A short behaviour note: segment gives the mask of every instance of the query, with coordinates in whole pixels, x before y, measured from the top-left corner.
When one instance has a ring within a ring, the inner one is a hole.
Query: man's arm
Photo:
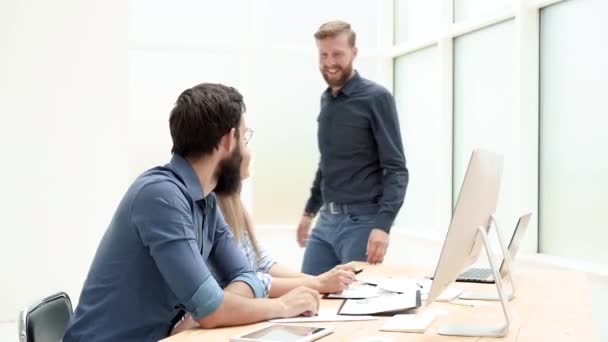
[[[409,174],[406,165],[398,118],[394,99],[388,91],[384,91],[375,98],[372,108],[372,130],[377,144],[379,161],[383,174],[383,187],[382,196],[379,201],[380,207],[368,240],[367,249],[367,261],[373,264],[382,262],[389,246],[389,232],[397,214],[403,203],[409,179]]]
[[[309,235],[310,229],[312,224],[312,220],[323,204],[321,188],[322,174],[321,169],[319,164],[311,190],[311,194],[307,202],[302,216],[297,228],[296,238],[300,247],[304,247]]]
[[[153,259],[164,279],[177,298],[180,307],[191,313],[194,319],[204,327],[224,326],[245,324],[265,320],[270,318],[295,316],[305,312],[315,313],[318,309],[319,296],[311,289],[300,290],[276,300],[246,298],[238,294],[223,291],[210,273],[199,251],[194,232],[192,218],[188,202],[178,188],[170,183],[156,183],[147,186],[138,194],[131,209],[131,219],[138,232],[144,246],[148,248]]]
[[[243,325],[267,320],[280,317],[288,317],[285,309],[278,300],[270,299],[257,299],[247,298],[234,293],[230,290],[224,291],[224,300],[212,313],[203,317],[192,316],[199,324],[202,328],[213,328],[225,326]],[[310,296],[310,307],[313,307],[314,297]]]
[[[200,320],[194,320],[191,315],[187,315],[185,320],[178,324],[171,334],[172,335],[188,329],[199,327],[208,328],[214,328],[223,326],[236,325],[227,323],[226,316],[243,324],[253,323],[280,317],[293,317],[299,315],[315,315],[318,311],[320,297],[319,293],[311,289],[302,287],[296,288],[280,298],[274,299],[250,299],[241,297],[232,293],[230,287],[232,284],[227,289],[227,299],[217,311],[210,315]]]
[[[275,318],[292,317],[302,314],[305,315],[315,315],[318,311],[320,298],[320,294],[316,291],[309,288],[301,287],[292,290],[278,299],[254,299],[246,298],[234,293],[234,286],[240,283],[231,283],[225,290],[225,295],[224,300],[218,309],[211,314],[201,319],[195,319],[191,315],[187,315],[185,320],[178,324],[171,334],[172,335],[191,328],[200,327],[208,329],[225,326],[250,324]]]
[[[306,204],[305,209],[305,213],[316,214],[322,206],[323,202],[321,190],[322,173],[319,165],[314,178],[313,184],[310,190],[310,196]]]
[[[215,231],[213,245],[209,257],[210,262],[215,266],[215,271],[220,283],[226,285],[234,283],[240,283],[240,285],[235,285],[233,288],[237,290],[239,295],[251,298],[255,297],[258,298],[264,297],[265,292],[264,287],[255,274],[255,270],[252,270],[250,264],[242,250],[237,246],[232,233],[221,212],[217,205],[214,212],[215,226]],[[250,286],[250,291],[247,291],[245,285]]]
[[[403,203],[409,179],[409,174],[406,164],[400,130],[399,122],[394,99],[391,94],[385,91],[378,95],[373,108],[372,121],[372,129],[378,148],[378,154],[380,166],[383,171],[383,187],[382,196],[379,202],[380,208],[374,224],[374,228],[378,228],[388,233],[389,232],[397,214]]]

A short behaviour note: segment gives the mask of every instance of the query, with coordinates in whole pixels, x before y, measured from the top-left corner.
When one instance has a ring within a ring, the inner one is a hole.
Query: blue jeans
[[[367,242],[379,209],[379,204],[357,204],[353,205],[326,205],[321,209],[319,218],[307,242],[302,267],[302,272],[307,274],[318,275],[327,271],[338,265],[353,261],[366,261]]]

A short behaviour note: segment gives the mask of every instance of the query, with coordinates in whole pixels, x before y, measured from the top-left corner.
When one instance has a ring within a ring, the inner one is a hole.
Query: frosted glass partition
[[[608,47],[605,35],[608,30],[608,22],[604,19],[608,9],[608,2],[603,0],[583,0],[579,1],[565,1],[541,10],[541,88],[540,107],[541,111],[540,150],[540,244],[541,252],[597,263],[608,264],[608,255],[605,251],[608,238],[608,202],[606,198],[608,191],[608,161],[606,128],[608,124],[608,104],[606,100],[606,81],[608,77]]]
[[[431,39],[436,37],[439,32],[441,13],[441,0],[427,0],[423,1],[417,0],[394,0],[394,44],[405,43],[411,41],[419,41],[427,38]]]
[[[514,1],[520,2],[518,0],[454,0],[454,22],[457,23],[470,20],[475,20],[494,13],[499,12],[504,9],[513,8]]]
[[[394,76],[395,94],[405,152],[411,180],[408,189],[405,202],[397,218],[395,226],[418,234],[440,236],[446,227],[440,227],[440,202],[441,196],[450,196],[440,186],[439,179],[451,177],[451,172],[441,168],[441,121],[440,80],[438,48],[434,46],[395,59]]]
[[[513,19],[456,38],[454,44],[454,105],[453,130],[454,136],[453,201],[456,202],[472,150],[476,148],[484,148],[501,154],[505,157],[500,197],[497,213],[498,218],[503,224],[506,236],[510,236],[516,220],[527,208],[520,207],[520,200],[526,196],[533,193],[536,189],[523,189],[520,182],[528,167],[522,163],[520,151],[529,147],[522,145],[522,121],[518,112],[517,99],[517,75],[515,48],[515,27]]]

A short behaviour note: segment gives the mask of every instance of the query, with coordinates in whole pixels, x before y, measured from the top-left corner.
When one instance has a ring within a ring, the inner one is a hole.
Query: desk
[[[511,301],[515,318],[508,335],[504,338],[452,337],[437,335],[437,328],[443,324],[459,322],[466,323],[498,323],[504,320],[499,302],[487,302],[488,305],[470,307],[446,303],[433,303],[430,309],[446,310],[449,314],[438,317],[431,327],[423,334],[378,331],[386,317],[373,321],[312,323],[297,323],[298,325],[329,326],[336,328],[334,333],[319,340],[324,342],[337,341],[350,341],[363,336],[385,336],[397,341],[546,341],[556,342],[561,341],[595,341],[595,333],[592,319],[589,290],[587,276],[581,272],[534,269],[517,269],[516,280],[516,298]],[[164,342],[227,341],[230,337],[265,326],[267,322],[244,326],[214,329],[192,329],[161,341]],[[368,266],[364,272],[372,276],[422,276],[430,270],[411,267],[382,266]],[[457,283],[457,287],[464,289],[495,290],[494,285],[463,283]],[[338,308],[342,301],[324,299],[321,304],[321,308]]]

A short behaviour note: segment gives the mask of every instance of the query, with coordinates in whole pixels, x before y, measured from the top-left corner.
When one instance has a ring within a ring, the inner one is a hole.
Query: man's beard
[[[322,75],[326,82],[330,87],[342,87],[348,80],[352,72],[353,68],[352,62],[344,68],[338,67],[341,74],[340,78],[336,80],[331,80],[330,81],[328,72],[324,70],[321,70]]]
[[[237,147],[230,157],[221,161],[218,166],[217,175],[217,183],[214,192],[220,195],[231,195],[236,193],[240,190],[241,184],[241,177],[240,173],[242,158],[240,147]]]

